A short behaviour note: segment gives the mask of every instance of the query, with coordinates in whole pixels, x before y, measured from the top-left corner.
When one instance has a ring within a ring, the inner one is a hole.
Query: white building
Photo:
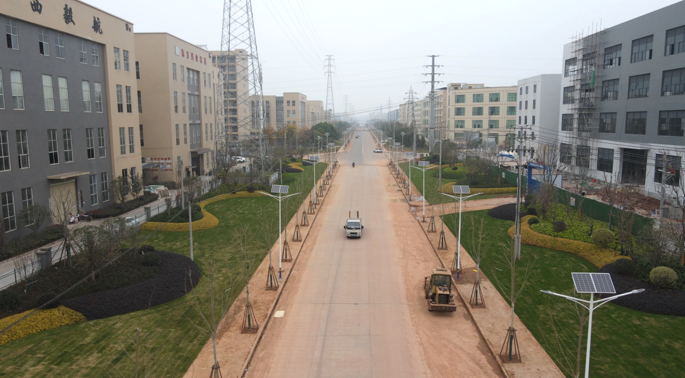
[[[540,151],[540,145],[545,144],[556,144],[558,136],[559,122],[559,107],[561,92],[561,74],[544,74],[522,79],[518,81],[518,106],[517,126],[529,126],[528,134],[534,133],[536,139],[533,141],[528,141],[524,146],[532,148],[536,151]],[[521,146],[518,141],[514,144],[517,148]]]

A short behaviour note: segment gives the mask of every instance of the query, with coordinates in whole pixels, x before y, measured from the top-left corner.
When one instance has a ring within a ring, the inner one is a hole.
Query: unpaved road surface
[[[387,169],[384,155],[371,152],[375,147],[368,132],[359,132],[360,138],[354,140],[348,153],[339,155],[342,166],[330,191],[330,196],[320,213],[276,308],[284,313],[283,317],[271,318],[246,374],[250,377],[502,377],[499,367],[460,301],[456,313],[428,313],[423,295],[423,277],[440,264],[427,239],[411,214]],[[349,211],[358,211],[363,218],[364,229],[362,239],[347,239],[342,228]]]

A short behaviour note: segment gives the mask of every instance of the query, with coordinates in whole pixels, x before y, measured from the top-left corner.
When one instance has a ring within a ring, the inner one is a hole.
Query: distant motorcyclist
[[[352,165],[353,169],[355,167],[355,163],[353,161]]]

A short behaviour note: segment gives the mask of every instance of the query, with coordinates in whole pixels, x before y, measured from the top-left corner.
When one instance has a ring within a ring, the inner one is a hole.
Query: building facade
[[[226,77],[226,86],[223,90],[223,104],[219,102],[219,115],[218,124],[222,125],[227,143],[235,148],[239,142],[252,138],[258,137],[261,125],[256,122],[257,118],[251,116],[256,109],[250,95],[249,78],[249,65],[247,51],[238,48],[221,57],[221,51],[211,51],[213,64],[218,67],[222,78]],[[224,83],[221,78],[220,87]]]
[[[138,130],[138,112],[133,102],[137,91],[133,24],[78,1],[67,0],[66,3],[38,2],[4,2],[0,14],[0,21],[5,31],[5,42],[0,55],[0,173],[3,226],[8,239],[27,235],[26,223],[31,223],[31,214],[22,216],[22,210],[39,203],[49,207],[59,218],[67,212],[88,211],[113,204],[111,189],[113,179],[119,176],[135,176],[141,172],[140,145]]]
[[[599,179],[637,185],[643,188],[645,193],[658,193],[664,166],[671,174],[664,177],[666,184],[680,185],[680,170],[685,140],[685,22],[682,16],[685,12],[685,1],[672,5],[607,29],[579,37],[564,46],[562,66],[564,72],[560,92],[559,146],[561,163],[576,173],[586,171],[589,176]]]
[[[144,177],[146,183],[172,181],[181,176],[206,175],[212,171],[216,154],[216,142],[224,136],[224,130],[216,128],[216,106],[221,103],[221,94],[217,68],[212,63],[212,55],[207,51],[167,33],[135,33],[135,43],[138,60],[138,91],[140,119],[139,129],[142,152]]]
[[[561,74],[546,74],[526,78],[518,81],[517,126],[529,126],[528,133],[534,133],[535,140],[527,141],[523,147],[532,148],[534,157],[536,151],[540,151],[540,146],[544,144],[556,144],[558,137],[559,104],[561,92]],[[521,147],[519,141],[515,141],[515,148]]]

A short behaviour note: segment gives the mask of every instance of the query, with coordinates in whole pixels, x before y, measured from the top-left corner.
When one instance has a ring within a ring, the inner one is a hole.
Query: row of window
[[[74,155],[72,133],[72,129],[62,129],[60,134],[57,129],[47,129],[47,142],[48,160],[50,165],[59,164],[60,160],[59,155],[59,144],[58,136],[61,136],[61,142],[64,160],[63,163],[69,163],[74,161]],[[17,151],[17,168],[22,169],[29,168],[30,166],[28,130],[16,130],[14,134]],[[4,130],[0,130],[0,172],[11,170],[10,141],[10,131]],[[86,153],[87,159],[95,159],[95,137],[93,128],[85,128],[86,148]],[[105,128],[97,128],[97,138],[98,154],[100,158],[106,157]]]
[[[199,86],[199,71],[194,70],[190,68],[187,68],[187,72],[188,82],[190,85]],[[203,80],[203,87],[212,87],[212,77],[213,73],[202,72]],[[180,64],[180,81],[185,83],[186,79],[186,67]],[[176,63],[172,63],[172,78],[175,82],[177,79],[177,68]]]
[[[535,83],[533,86],[533,93],[537,93],[537,86]],[[523,95],[524,87],[520,87],[519,90],[519,94],[522,95]],[[525,86],[525,94],[529,94],[529,86]]]
[[[499,102],[501,101],[500,97],[500,93],[489,93],[488,98],[489,102]],[[472,102],[477,103],[484,102],[484,94],[472,94]],[[517,94],[515,92],[511,93],[507,93],[507,102],[516,102],[517,98]],[[455,95],[455,103],[466,103],[466,95]],[[424,108],[426,105],[424,103]]]
[[[200,114],[200,96],[188,93],[187,95],[188,99],[188,107],[189,105],[188,114]],[[212,105],[212,96],[203,96],[203,102],[204,114],[213,114]],[[174,108],[174,113],[179,113],[178,92],[174,90],[173,94]],[[186,114],[186,93],[182,91],[181,95],[182,103],[182,112]],[[237,115],[237,109],[230,109],[235,111]]]
[[[483,129],[483,120],[471,120],[471,128],[478,129]],[[466,120],[454,120],[454,129],[461,129],[465,128],[466,124]],[[499,120],[490,120],[488,124],[488,129],[500,129],[500,124]],[[505,129],[511,129],[515,128],[515,120],[506,120],[505,125]]]
[[[201,124],[197,125],[191,125],[191,139],[190,144],[201,143],[201,131],[202,129]],[[205,123],[205,141],[213,140],[214,132],[212,123],[209,124]],[[179,124],[175,124],[175,137],[176,145],[181,145],[180,132],[180,128]],[[186,124],[183,124],[183,144],[188,144],[188,128]],[[142,124],[141,129],[142,131]]]
[[[685,26],[666,30],[665,37],[664,57],[679,54],[685,52]],[[653,56],[653,35],[649,35],[632,41],[631,48],[630,62],[635,63],[647,60],[651,60]],[[622,45],[618,44],[605,49],[603,68],[609,68],[621,66],[621,59]],[[589,72],[591,66],[595,65],[596,52],[583,55],[581,72]],[[577,58],[573,58],[565,61],[564,78],[573,75],[577,72]]]
[[[685,110],[676,110],[674,111],[660,111],[658,117],[657,135],[662,136],[670,136],[681,137],[685,135]],[[625,130],[625,134],[640,135],[646,135],[648,115],[646,111],[640,111],[636,112],[626,112]],[[615,133],[617,124],[617,113],[613,112],[609,113],[600,113],[599,124],[598,129],[600,133]],[[578,127],[579,131],[588,132],[591,130],[592,120],[592,113],[580,113],[578,119]],[[574,121],[574,114],[562,114],[561,131],[573,131]]]
[[[134,127],[120,127],[119,130],[120,154],[124,156],[127,152],[127,144],[128,146],[128,150],[131,154],[135,153],[135,146]],[[128,137],[128,144],[127,141],[127,135]],[[142,128],[142,124],[140,127]]]
[[[519,101],[519,105],[518,106],[519,110],[523,110],[522,109],[525,102],[525,107],[526,111],[528,109],[529,101],[527,100],[523,101]],[[532,100],[532,109],[536,109],[536,99]],[[515,113],[515,108],[514,110],[514,115]]]
[[[528,116],[519,116],[518,119],[518,124],[521,125],[528,125]],[[531,125],[535,125],[536,123],[536,116],[533,115],[531,121]]]
[[[494,107],[488,107],[488,115],[493,115],[497,116],[500,115],[500,109],[499,105]],[[454,116],[466,116],[466,107],[456,107]],[[478,116],[482,116],[484,108],[482,107],[472,107],[472,115]],[[506,115],[510,116],[512,115],[516,115],[516,106],[508,106],[507,108]]]

